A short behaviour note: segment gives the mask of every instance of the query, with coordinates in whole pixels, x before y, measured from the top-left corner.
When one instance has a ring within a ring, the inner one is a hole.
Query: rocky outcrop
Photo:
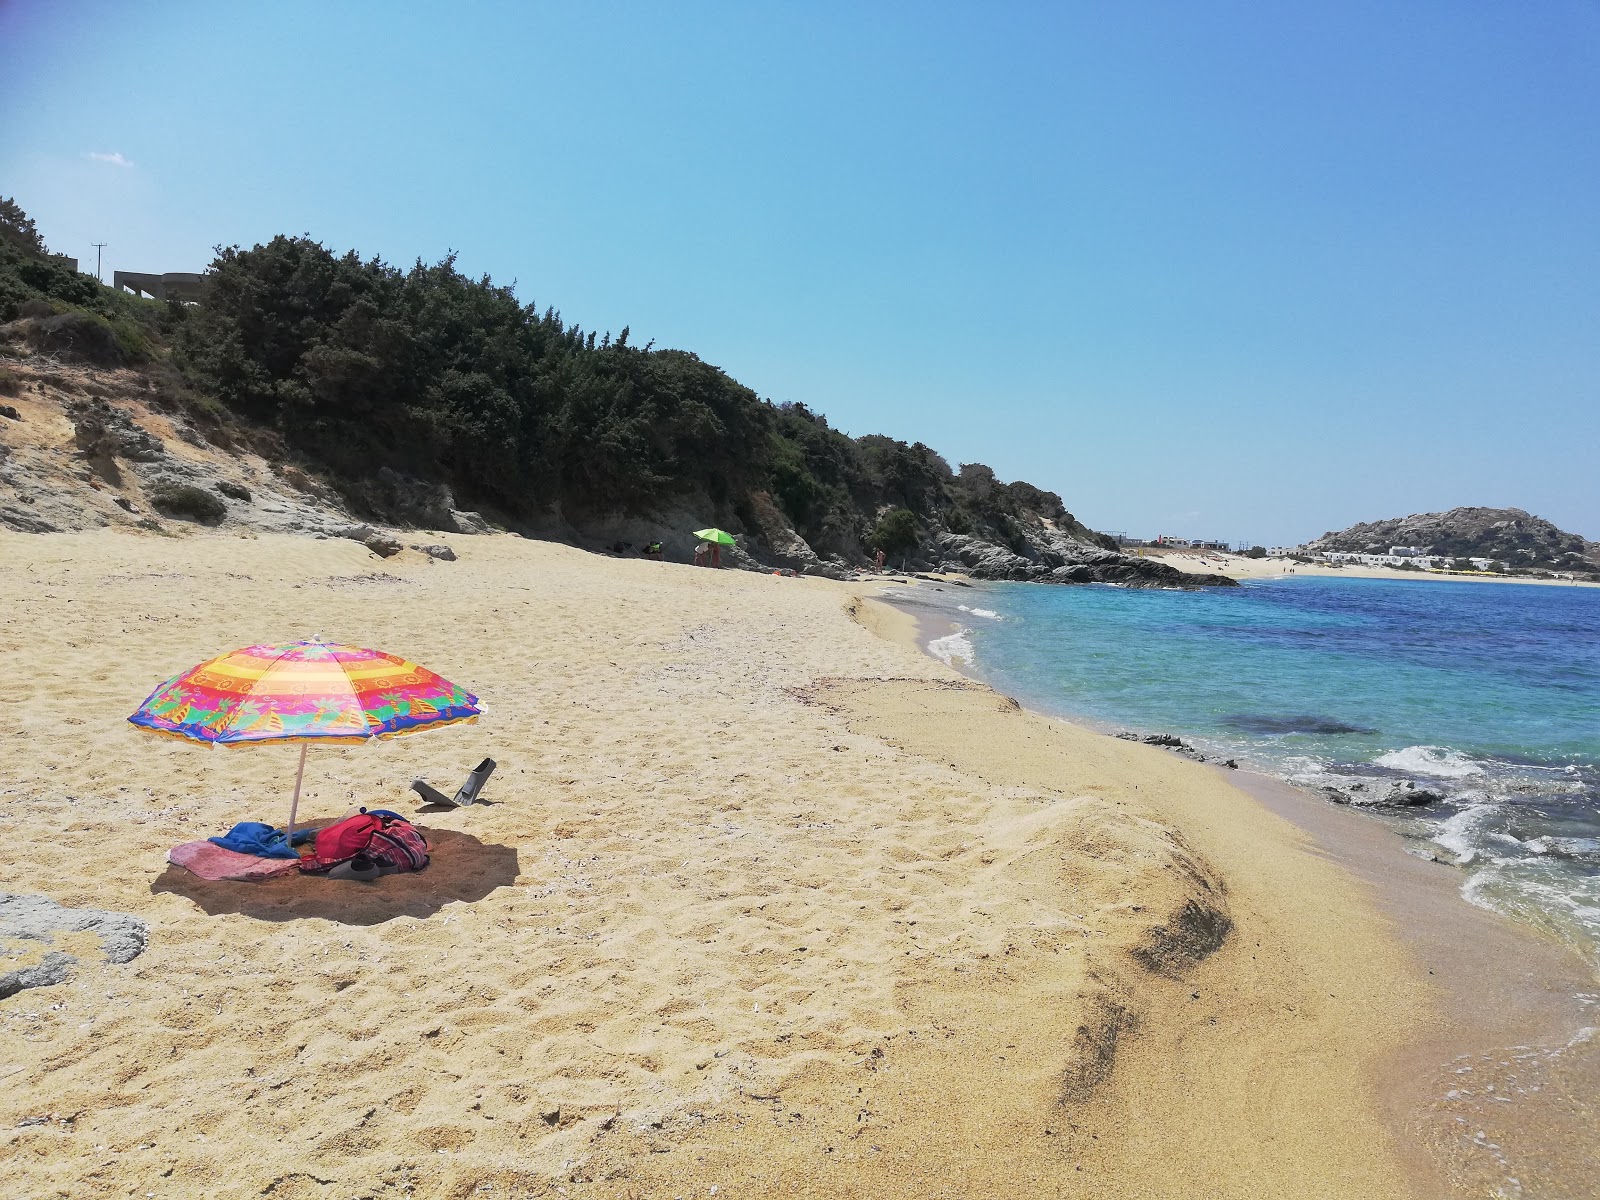
[[[754,533],[761,544],[753,555],[765,565],[791,569],[802,574],[823,574],[823,561],[806,541],[797,533],[788,519],[765,492],[757,492],[750,495],[749,505]]]
[[[933,537],[940,571],[964,572],[980,579],[1059,583],[1112,583],[1132,587],[1189,588],[1203,586],[1238,586],[1231,578],[1185,573],[1158,559],[1137,558],[1080,541],[1042,524],[1036,528],[1024,528],[1021,536],[1009,547],[971,535],[942,532]]]
[[[197,438],[182,416],[156,406],[146,378],[136,372],[67,365],[35,355],[10,368],[18,381],[17,422],[7,421],[0,433],[0,529],[31,533],[67,532],[111,526],[171,533],[194,523],[232,531],[349,538],[381,554],[402,550],[399,539],[373,525],[355,521],[336,490],[296,466],[263,458],[226,439]],[[390,486],[414,496],[412,512],[435,517],[452,533],[486,531],[489,527],[478,514],[456,511],[447,489],[414,488],[398,475]]]
[[[1358,524],[1341,531],[1328,533],[1303,547],[1307,552],[1388,553],[1393,546],[1416,547],[1429,554],[1467,558],[1484,557],[1516,567],[1542,567],[1565,570],[1600,571],[1600,545],[1556,527],[1553,523],[1517,508],[1462,507],[1443,512],[1415,514],[1404,517]]]
[[[166,456],[161,440],[136,424],[127,411],[98,398],[69,401],[66,412],[74,427],[74,443],[88,460],[119,458],[140,462],[154,462]]]
[[[1417,807],[1441,802],[1444,796],[1436,790],[1419,786],[1412,780],[1360,781],[1341,786],[1325,786],[1320,790],[1334,803],[1361,806],[1388,807]]]
[[[466,534],[488,533],[491,527],[479,513],[458,510],[452,490],[445,484],[417,479],[385,466],[379,468],[372,480],[346,485],[346,490],[354,501],[373,516],[399,526]]]

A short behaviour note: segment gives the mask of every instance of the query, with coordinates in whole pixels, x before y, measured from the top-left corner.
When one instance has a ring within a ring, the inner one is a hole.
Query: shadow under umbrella
[[[513,884],[519,873],[519,856],[515,847],[484,843],[469,834],[446,830],[422,829],[430,845],[430,864],[422,871],[386,875],[371,881],[342,880],[297,873],[257,882],[204,880],[173,864],[150,885],[152,894],[171,893],[190,899],[210,916],[230,912],[264,921],[285,921],[316,918],[354,926],[371,926],[401,917],[428,918],[449,902],[478,902],[499,888]]]

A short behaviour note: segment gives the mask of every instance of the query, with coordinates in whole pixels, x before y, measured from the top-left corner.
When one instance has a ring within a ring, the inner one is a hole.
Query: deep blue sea
[[[945,610],[962,628],[930,649],[1037,710],[1085,720],[1104,729],[1177,734],[1211,758],[1227,758],[1360,805],[1422,851],[1461,865],[1466,898],[1546,928],[1600,967],[1600,589],[1427,580],[1395,581],[1301,576],[1193,592],[1010,584],[917,589],[913,603]],[[1380,802],[1406,784],[1437,797],[1414,807]]]

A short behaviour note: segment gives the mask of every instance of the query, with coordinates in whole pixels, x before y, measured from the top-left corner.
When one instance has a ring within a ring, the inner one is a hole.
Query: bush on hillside
[[[226,505],[213,494],[195,486],[169,483],[158,483],[150,489],[149,498],[153,506],[165,515],[210,524],[220,521],[227,513]]]
[[[896,508],[884,513],[877,522],[869,538],[869,543],[873,548],[882,550],[889,556],[908,554],[920,544],[920,533],[914,514],[903,508]]]

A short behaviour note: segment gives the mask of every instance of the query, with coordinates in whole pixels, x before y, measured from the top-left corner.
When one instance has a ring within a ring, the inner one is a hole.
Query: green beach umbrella
[[[693,536],[702,540],[732,547],[736,542],[733,536],[719,529],[713,527],[693,532]]]

